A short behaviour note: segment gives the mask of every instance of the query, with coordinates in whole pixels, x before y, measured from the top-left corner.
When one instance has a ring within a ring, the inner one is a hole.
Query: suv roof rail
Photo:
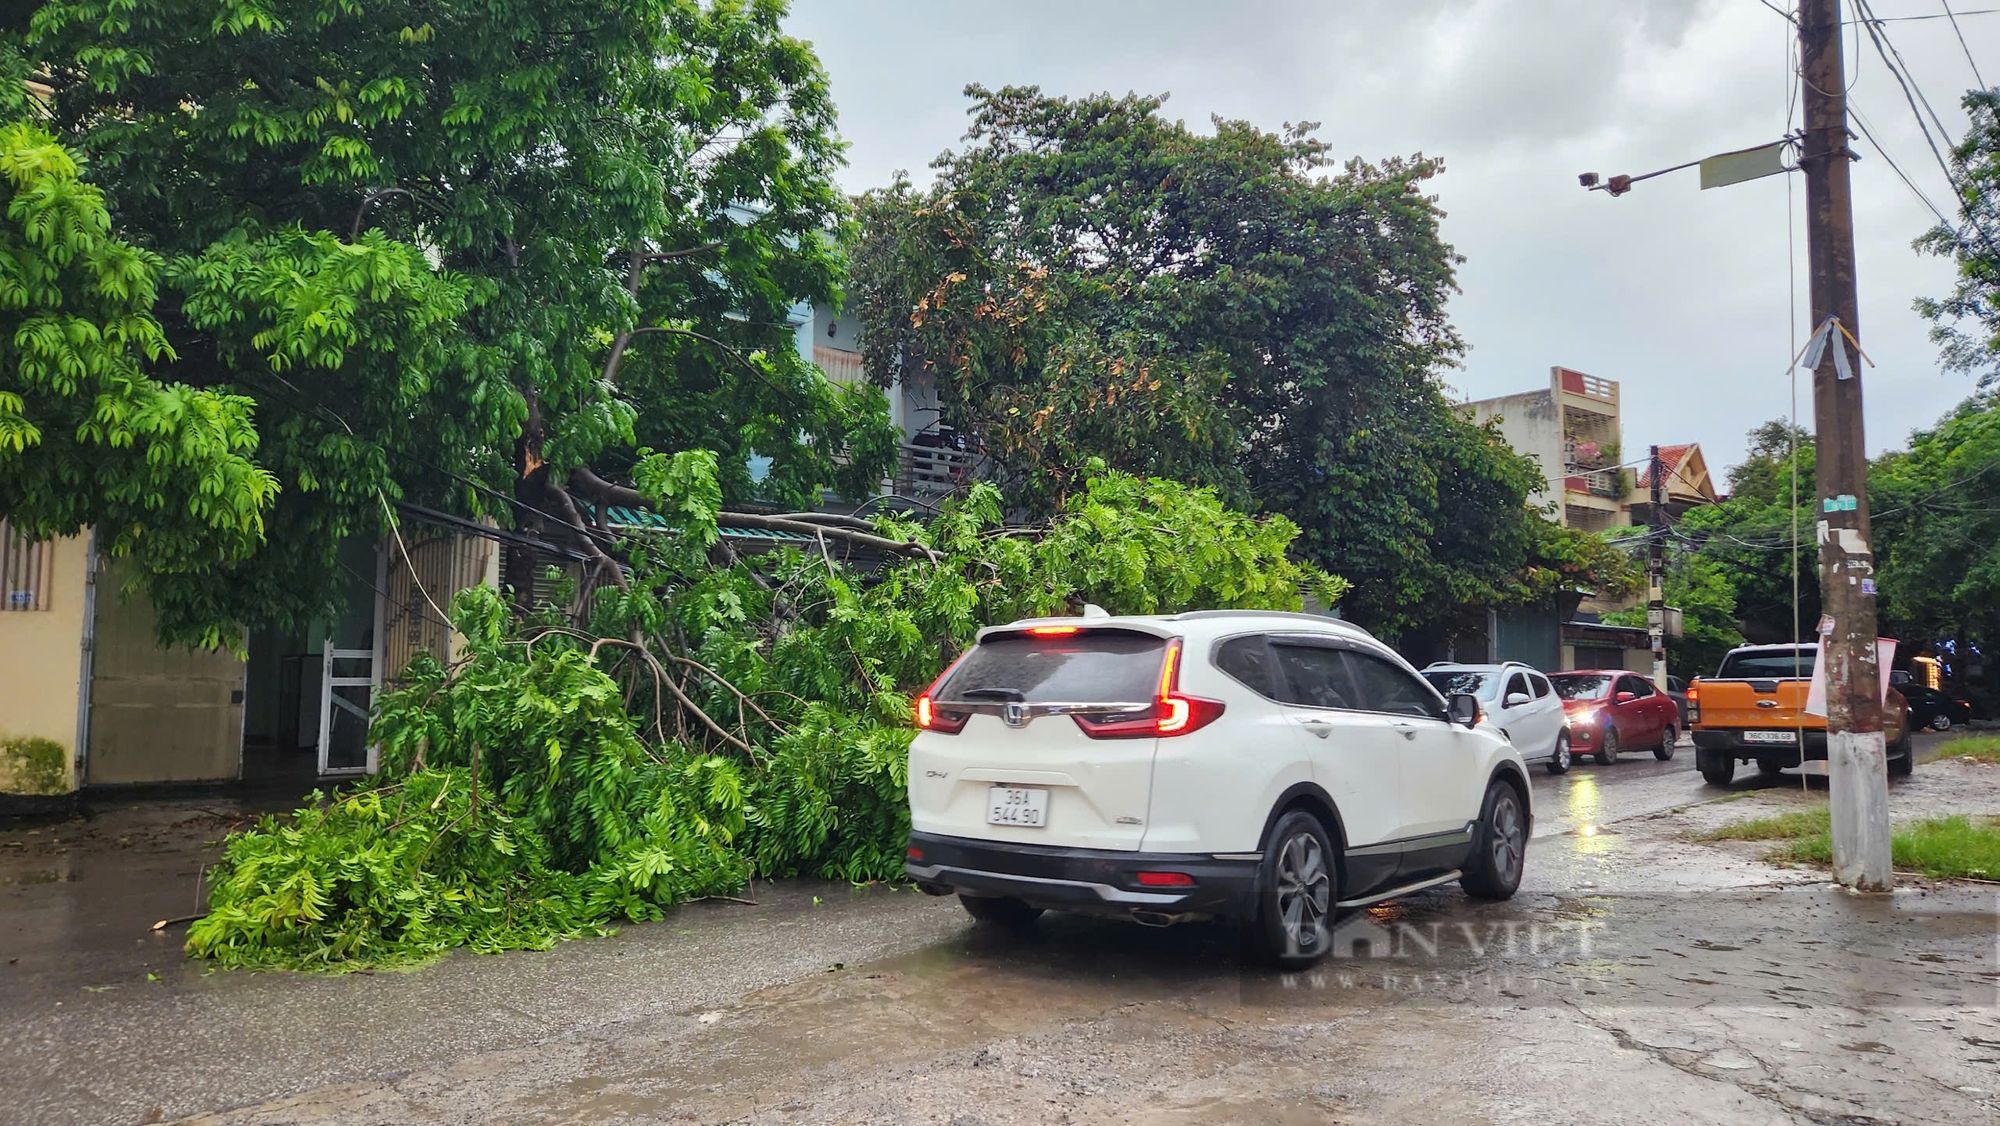
[[[1290,611],[1244,609],[1214,609],[1182,612],[1167,617],[1184,620],[1235,617],[1272,617],[1303,620],[1323,624],[1337,626],[1347,630],[1360,631],[1359,627],[1345,620],[1324,615]]]

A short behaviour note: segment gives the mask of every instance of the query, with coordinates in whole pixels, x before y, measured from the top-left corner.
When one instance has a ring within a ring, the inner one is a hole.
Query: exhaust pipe
[[[937,897],[948,896],[954,894],[954,890],[950,885],[929,881],[918,881],[916,887],[926,895]]]
[[[1201,913],[1171,913],[1140,909],[1130,912],[1130,917],[1139,924],[1150,927],[1167,927],[1181,923],[1200,920],[1208,917]]]

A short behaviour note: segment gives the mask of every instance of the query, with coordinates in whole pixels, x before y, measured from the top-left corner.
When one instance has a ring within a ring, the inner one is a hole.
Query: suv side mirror
[[[1480,709],[1477,698],[1471,694],[1457,693],[1450,696],[1447,702],[1447,711],[1450,721],[1468,729],[1475,727],[1479,719]]]
[[[1625,703],[1633,701],[1638,698],[1635,693],[1628,691],[1621,691],[1616,694],[1614,698],[1614,703]]]
[[[1502,706],[1510,708],[1530,703],[1531,698],[1528,694],[1520,692],[1514,692],[1506,695]]]

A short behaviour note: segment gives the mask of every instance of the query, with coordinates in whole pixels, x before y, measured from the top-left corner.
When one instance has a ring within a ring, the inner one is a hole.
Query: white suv
[[[1483,722],[1491,724],[1519,748],[1527,763],[1543,763],[1551,774],[1565,774],[1572,764],[1571,741],[1563,699],[1556,694],[1547,676],[1519,661],[1494,664],[1465,664],[1442,662],[1427,666],[1421,673],[1442,694],[1470,693],[1480,702]]]
[[[1093,607],[1082,617],[1028,620],[982,630],[977,643],[919,698],[908,776],[912,821],[906,871],[927,893],[957,895],[978,920],[1020,926],[1048,907],[1121,916],[1154,925],[1215,916],[1242,918],[1253,945],[1287,968],[1307,965],[1328,953],[1332,913],[1457,879],[1471,896],[1504,900],[1519,886],[1530,827],[1530,786],[1520,751],[1492,730],[1477,728],[1478,702],[1469,696],[1444,698],[1394,653],[1358,627],[1325,617],[1260,611],[1203,611],[1170,616],[1108,617]]]

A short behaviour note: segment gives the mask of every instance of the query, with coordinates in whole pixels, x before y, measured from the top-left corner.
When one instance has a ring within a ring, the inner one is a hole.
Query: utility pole
[[[1649,472],[1651,516],[1649,520],[1648,601],[1647,621],[1653,656],[1653,679],[1656,689],[1663,694],[1668,691],[1668,674],[1665,644],[1664,558],[1666,527],[1664,473],[1658,445],[1651,445],[1650,450]]]
[[[1859,339],[1847,120],[1839,0],[1799,0],[1798,15],[1804,120],[1800,165],[1806,176],[1811,322],[1816,332],[1831,316],[1839,321],[1813,375],[1817,455],[1818,537],[1822,602],[1829,619],[1818,633],[1826,677],[1827,753],[1834,875],[1839,882],[1858,890],[1883,891],[1892,887],[1885,744],[1868,503],[1860,359],[1852,354],[1847,334]],[[1840,349],[1848,362],[1836,363],[1834,349]]]

